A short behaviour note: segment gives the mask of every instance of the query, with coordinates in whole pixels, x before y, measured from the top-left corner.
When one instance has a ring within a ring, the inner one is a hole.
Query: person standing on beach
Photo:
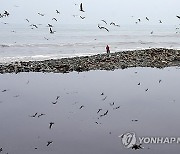
[[[110,50],[108,45],[107,44],[106,49],[107,53],[110,53]]]

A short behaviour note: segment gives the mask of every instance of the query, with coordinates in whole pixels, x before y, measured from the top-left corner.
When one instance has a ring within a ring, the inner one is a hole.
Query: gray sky
[[[118,24],[134,24],[140,17],[141,21],[140,25],[141,24],[147,24],[154,25],[159,24],[159,20],[162,20],[163,24],[170,25],[176,25],[180,24],[180,19],[176,18],[176,15],[180,15],[180,0],[1,0],[0,13],[3,13],[4,10],[8,10],[10,13],[10,17],[1,19],[0,18],[1,22],[20,23],[26,23],[25,19],[27,18],[33,23],[53,23],[52,18],[55,17],[58,19],[58,24],[77,24],[81,23],[86,24],[97,24],[103,19],[109,22],[115,21]],[[79,5],[82,1],[85,13],[79,11]],[[39,12],[46,15],[42,17],[37,14]],[[56,9],[62,13],[60,15],[56,14]],[[79,17],[80,15],[87,17],[83,20]],[[145,19],[146,15],[149,19],[149,22]],[[78,17],[74,18],[73,15],[78,15]]]

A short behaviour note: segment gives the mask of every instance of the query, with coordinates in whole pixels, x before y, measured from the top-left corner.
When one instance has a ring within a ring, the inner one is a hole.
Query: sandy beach
[[[132,149],[128,149],[123,146],[120,135],[127,132],[135,132],[137,136],[163,136],[161,137],[171,136],[178,137],[180,127],[179,122],[179,112],[180,102],[179,91],[180,79],[179,68],[174,66],[162,69],[152,68],[140,68],[142,67],[123,69],[119,69],[112,71],[107,71],[103,70],[99,71],[79,72],[73,72],[64,74],[58,73],[37,73],[33,72],[29,73],[6,73],[0,75],[0,119],[1,123],[0,128],[0,144],[3,153],[34,154],[41,154],[48,153],[55,154],[59,153],[68,154],[92,153],[99,154],[107,154],[111,153],[115,154],[124,153],[157,153],[161,154],[176,153],[179,151],[179,144],[143,144],[143,149],[136,150]],[[52,123],[51,129],[49,124]]]

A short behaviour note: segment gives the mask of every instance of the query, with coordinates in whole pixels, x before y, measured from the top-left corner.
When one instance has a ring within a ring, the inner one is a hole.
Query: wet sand
[[[180,79],[179,67],[170,67],[165,69],[145,68],[131,68],[123,70],[107,71],[93,71],[77,73],[73,72],[67,74],[51,73],[32,73],[0,74],[0,118],[1,123],[0,128],[0,145],[3,149],[3,153],[24,154],[41,154],[48,153],[55,154],[59,153],[68,154],[116,154],[123,153],[127,154],[136,153],[156,153],[161,154],[178,153],[179,149],[179,145],[175,144],[143,144],[144,149],[137,150],[127,149],[123,146],[121,140],[118,136],[127,132],[135,132],[137,136],[163,136],[161,137],[171,136],[180,137],[180,128],[179,119],[180,97],[179,95],[180,87],[179,77]],[[52,141],[54,142],[47,147],[47,141]],[[54,123],[51,129],[48,127],[50,122]],[[100,108],[102,110],[97,113]],[[107,115],[103,115],[108,111]]]

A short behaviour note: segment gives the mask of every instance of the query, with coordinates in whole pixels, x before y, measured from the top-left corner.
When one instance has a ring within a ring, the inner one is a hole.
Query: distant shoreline
[[[123,69],[133,67],[149,67],[162,68],[174,66],[180,66],[180,50],[169,49],[161,48],[154,48],[150,49],[138,50],[130,51],[126,51],[107,54],[99,54],[91,56],[86,56],[69,58],[55,59],[45,60],[41,61],[17,62],[13,62],[9,64],[0,64],[0,72],[1,74],[8,73],[31,72],[45,72],[64,73],[68,73],[74,71],[80,72],[94,70],[108,70]]]

